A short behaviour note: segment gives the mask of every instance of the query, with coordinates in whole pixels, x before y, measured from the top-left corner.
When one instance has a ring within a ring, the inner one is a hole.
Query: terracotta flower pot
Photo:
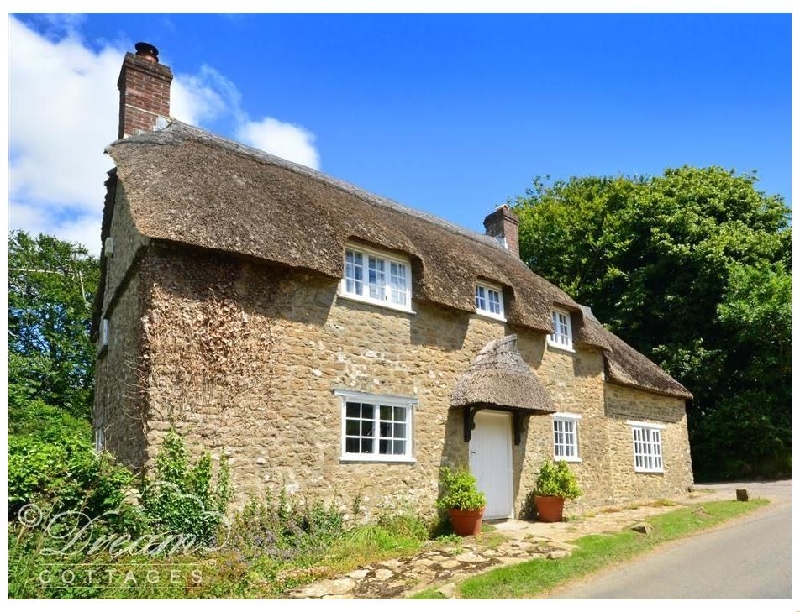
[[[450,509],[449,514],[450,520],[455,534],[461,536],[471,536],[480,533],[484,508],[477,510],[468,510]]]
[[[553,496],[544,496],[534,495],[534,502],[538,520],[544,522],[561,522],[563,519],[564,498]]]

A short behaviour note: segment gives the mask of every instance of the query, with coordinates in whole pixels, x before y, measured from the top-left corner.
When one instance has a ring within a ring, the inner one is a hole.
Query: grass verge
[[[628,530],[609,535],[594,535],[581,537],[574,542],[577,546],[570,556],[560,559],[536,559],[513,566],[496,569],[468,579],[458,585],[458,596],[464,598],[524,598],[540,595],[567,582],[587,575],[609,565],[625,561],[650,550],[662,543],[678,539],[707,529],[769,503],[763,499],[755,499],[748,502],[728,501],[707,502],[682,508],[648,519],[653,531],[648,535]],[[413,598],[442,598],[440,594],[433,588],[416,594]]]

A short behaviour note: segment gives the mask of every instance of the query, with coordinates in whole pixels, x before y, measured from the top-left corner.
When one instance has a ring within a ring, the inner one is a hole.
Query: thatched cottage
[[[487,235],[480,235],[312,170],[168,118],[171,70],[159,63],[154,46],[139,43],[136,54],[127,54],[120,74],[120,137],[106,149],[116,165],[109,175],[102,230],[102,279],[95,306],[95,330],[98,346],[94,419],[97,443],[137,470],[151,462],[166,431],[174,425],[192,449],[228,454],[238,499],[270,487],[318,498],[360,499],[367,509],[407,502],[423,513],[433,513],[440,466],[469,465],[488,497],[487,517],[520,516],[542,460],[563,458],[574,466],[585,494],[575,503],[584,509],[684,492],[693,481],[684,405],[691,393],[654,364],[603,327],[588,309],[531,271],[518,257],[516,215],[503,206],[486,218]]]

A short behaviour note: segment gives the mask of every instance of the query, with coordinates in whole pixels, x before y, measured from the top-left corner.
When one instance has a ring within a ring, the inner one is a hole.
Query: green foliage
[[[536,479],[535,486],[535,494],[545,496],[553,496],[573,500],[583,494],[578,485],[576,476],[565,461],[561,460],[555,463],[547,458],[542,465]]]
[[[182,439],[175,432],[169,431],[166,436],[157,456],[154,475],[145,481],[141,493],[141,503],[151,527],[155,532],[172,534],[192,537],[197,544],[215,544],[219,528],[224,525],[226,518],[225,514],[231,495],[228,462],[221,458],[215,485],[213,481],[211,457],[206,453],[202,454],[195,463],[191,465]]]
[[[416,516],[409,514],[384,514],[378,518],[377,524],[391,534],[397,536],[411,538],[420,542],[427,540],[429,535],[429,530],[425,523]]]
[[[93,389],[94,347],[90,340],[91,314],[92,304],[99,280],[99,262],[83,246],[59,240],[54,237],[40,234],[36,239],[21,231],[9,233],[8,283],[9,404],[13,405],[24,399],[38,399],[50,405],[59,407],[76,416],[88,417],[91,410]]]
[[[756,189],[756,174],[739,175],[716,167],[703,168],[681,167],[654,177],[585,177],[547,183],[539,178],[513,208],[520,218],[520,250],[522,259],[536,272],[568,291],[578,302],[591,306],[595,315],[613,332],[665,369],[695,395],[687,408],[695,478],[705,479],[735,475],[724,466],[731,466],[738,476],[777,475],[760,470],[765,461],[790,454],[791,245],[790,210],[780,196],[769,196]],[[761,415],[748,421],[748,430],[730,422],[737,410],[749,407]]]
[[[462,469],[454,471],[447,467],[441,467],[440,474],[441,495],[436,502],[436,508],[443,510],[455,509],[464,510],[476,510],[486,507],[486,497],[477,487],[477,479],[467,471]]]
[[[134,480],[130,470],[116,464],[109,454],[95,454],[91,442],[90,424],[41,401],[32,400],[10,409],[11,420],[8,443],[8,517],[13,520],[24,506],[35,504],[42,513],[49,515],[65,512],[81,512],[89,518],[105,516],[114,521],[129,520],[132,509],[123,504],[125,493]],[[108,514],[121,509],[131,512],[117,515]]]
[[[462,542],[462,537],[456,534],[443,534],[436,537],[435,541],[439,543],[447,543],[458,544]]]
[[[234,515],[228,546],[250,559],[263,555],[278,559],[289,559],[312,552],[320,553],[343,534],[343,515],[335,503],[326,504],[320,500],[290,500],[284,488],[276,500],[266,493],[262,499],[251,497],[243,509]]]

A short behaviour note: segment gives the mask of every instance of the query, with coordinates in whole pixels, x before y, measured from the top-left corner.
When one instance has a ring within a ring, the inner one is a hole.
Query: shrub
[[[160,532],[192,537],[197,544],[215,544],[219,529],[226,520],[225,514],[231,494],[228,463],[226,459],[221,459],[217,472],[216,483],[212,485],[212,462],[208,453],[202,454],[194,465],[190,465],[183,441],[175,432],[169,431],[156,458],[154,477],[145,479],[141,494],[142,507],[152,528]]]
[[[133,475],[125,468],[116,464],[110,454],[95,454],[90,442],[76,433],[58,442],[45,441],[29,435],[9,437],[8,466],[8,519],[13,520],[24,506],[34,503],[44,515],[66,512],[81,512],[88,518],[106,517],[120,519],[121,514],[110,514],[124,508],[125,493],[133,480]]]
[[[577,479],[575,475],[564,460],[554,463],[547,458],[541,468],[536,480],[534,494],[542,496],[554,496],[572,500],[580,496],[582,492],[578,486]]]
[[[251,498],[242,510],[234,515],[229,545],[250,559],[263,555],[281,559],[288,559],[311,551],[320,552],[342,535],[344,519],[341,511],[334,503],[326,504],[319,500],[310,501],[306,499],[292,503],[284,489],[275,501],[268,492],[262,499]]]
[[[436,507],[445,510],[453,509],[466,510],[476,510],[486,507],[486,496],[478,490],[476,478],[465,470],[452,471],[447,466],[440,469],[440,480],[442,491],[440,498],[436,502]]]
[[[429,530],[423,521],[416,516],[409,514],[384,514],[378,518],[377,524],[391,534],[402,537],[409,537],[421,542],[427,540],[429,535]]]

